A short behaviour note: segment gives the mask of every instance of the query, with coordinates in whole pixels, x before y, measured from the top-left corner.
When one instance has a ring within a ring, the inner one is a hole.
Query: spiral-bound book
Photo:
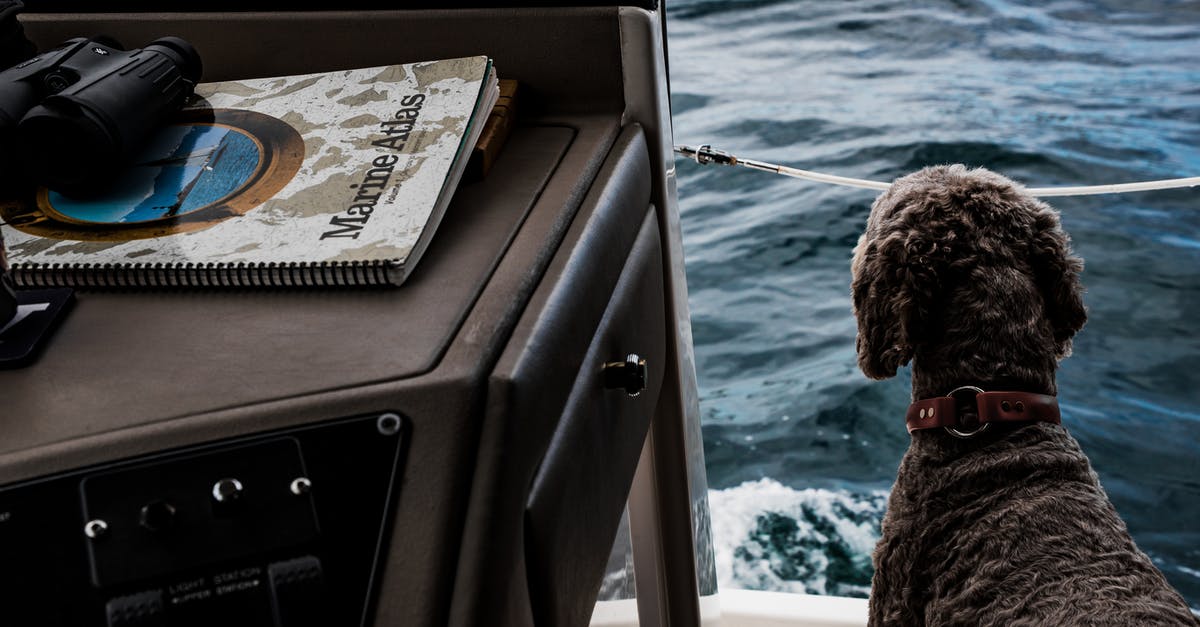
[[[105,191],[85,197],[67,197],[45,189],[26,189],[0,201],[3,229],[13,280],[20,286],[131,287],[179,286],[206,287],[400,284],[415,265],[433,235],[499,92],[491,60],[483,56],[302,75],[201,84],[196,96],[172,124],[157,132],[130,166]],[[64,158],[63,167],[87,167],[86,162]]]

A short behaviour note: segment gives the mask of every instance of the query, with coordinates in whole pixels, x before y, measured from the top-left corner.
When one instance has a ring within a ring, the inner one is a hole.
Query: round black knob
[[[153,532],[160,532],[168,530],[174,524],[177,513],[175,507],[166,501],[160,500],[148,503],[140,509],[139,524],[144,528]]]
[[[629,396],[637,396],[645,389],[647,380],[647,368],[645,360],[636,354],[629,354],[623,362],[608,362],[603,366],[604,384],[607,389],[618,389],[623,388]]]

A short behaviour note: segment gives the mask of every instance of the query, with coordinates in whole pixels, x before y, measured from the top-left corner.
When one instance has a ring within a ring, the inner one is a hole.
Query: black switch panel
[[[381,551],[386,551],[391,507],[403,462],[409,422],[393,412],[382,412],[190,447],[78,470],[0,488],[0,627],[308,627],[355,627],[365,625],[371,615]]]
[[[293,481],[307,475],[298,442],[293,438],[281,438],[261,443],[159,462],[88,477],[81,482],[84,519],[80,521],[81,528],[90,521],[104,521],[105,533],[88,543],[93,585],[103,588],[309,543],[319,535],[312,494],[295,495],[290,488]],[[221,503],[222,486],[230,490]],[[235,499],[231,487],[238,486]],[[236,500],[237,509],[229,507]]]

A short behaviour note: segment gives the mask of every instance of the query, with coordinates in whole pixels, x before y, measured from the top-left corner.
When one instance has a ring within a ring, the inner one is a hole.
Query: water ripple
[[[748,157],[884,181],[930,164],[961,162],[997,170],[1029,185],[1081,185],[1200,175],[1200,3],[1139,0],[934,0],[917,4],[888,0],[676,0],[667,4],[676,142],[709,143]],[[854,322],[849,307],[849,258],[874,194],[790,180],[749,171],[679,162],[678,175],[709,478],[714,507],[725,503],[742,514],[713,514],[726,584],[860,594],[868,526],[816,542],[804,518],[824,503],[862,503],[861,496],[889,484],[908,441],[901,416],[908,399],[906,374],[884,383],[868,382],[854,368]],[[1084,446],[1137,540],[1195,607],[1200,607],[1200,542],[1194,521],[1200,520],[1200,440],[1197,431],[1200,380],[1200,203],[1196,190],[1053,200],[1084,259],[1089,319],[1059,377],[1065,420]],[[845,580],[829,577],[834,562],[848,568]],[[801,497],[804,488],[831,491]]]

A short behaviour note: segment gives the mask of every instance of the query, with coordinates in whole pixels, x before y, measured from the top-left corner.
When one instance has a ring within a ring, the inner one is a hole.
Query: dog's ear
[[[858,328],[856,343],[858,364],[865,375],[873,379],[884,379],[895,375],[898,367],[907,364],[913,356],[915,344],[921,340],[923,327],[927,322],[937,288],[937,244],[926,230],[899,223],[890,228],[871,225],[860,239],[852,263],[852,301]]]
[[[1084,261],[1072,254],[1069,237],[1061,228],[1059,217],[1055,211],[1043,203],[1038,202],[1040,210],[1036,214],[1035,231],[1030,251],[1031,266],[1045,304],[1046,314],[1052,325],[1056,357],[1061,359],[1071,354],[1071,337],[1085,325],[1087,315],[1082,296],[1083,288],[1080,278]]]

